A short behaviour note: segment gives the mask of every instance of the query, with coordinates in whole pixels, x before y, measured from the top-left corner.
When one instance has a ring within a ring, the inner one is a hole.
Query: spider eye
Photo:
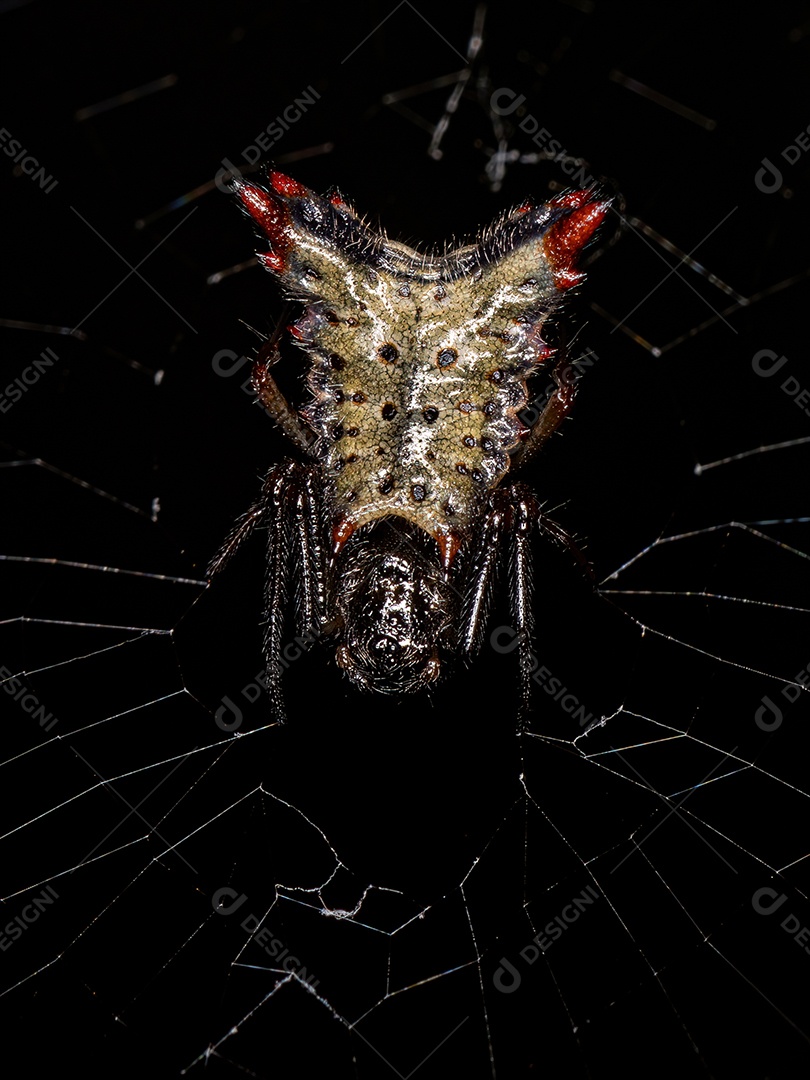
[[[370,643],[369,651],[373,659],[380,663],[385,662],[396,662],[403,652],[403,647],[401,643],[391,636],[383,635]]]

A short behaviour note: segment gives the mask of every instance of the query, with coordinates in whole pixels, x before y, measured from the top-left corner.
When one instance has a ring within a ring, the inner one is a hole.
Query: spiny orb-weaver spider
[[[443,652],[471,659],[481,647],[494,585],[505,550],[513,627],[518,635],[522,709],[528,706],[533,630],[530,537],[535,526],[557,543],[572,544],[562,528],[542,513],[535,495],[525,483],[503,484],[511,465],[524,462],[557,429],[571,407],[575,383],[559,378],[559,360],[552,373],[556,387],[530,430],[518,417],[528,400],[526,380],[555,354],[540,337],[543,327],[567,291],[585,278],[576,261],[607,215],[610,201],[595,188],[566,192],[539,206],[527,201],[485,229],[474,243],[439,255],[421,253],[370,228],[336,190],[321,197],[279,171],[269,171],[265,185],[233,178],[233,190],[260,237],[259,262],[277,277],[290,299],[305,303],[305,312],[289,331],[309,357],[309,403],[299,412],[285,400],[270,371],[280,357],[274,335],[260,349],[252,375],[257,398],[305,459],[272,465],[255,504],[239,519],[208,571],[219,572],[258,525],[267,528],[264,652],[267,684],[274,713],[284,719],[281,679],[285,613],[292,587],[297,633],[308,642],[330,634],[337,642],[337,663],[360,689],[389,693],[417,691],[438,678]]]

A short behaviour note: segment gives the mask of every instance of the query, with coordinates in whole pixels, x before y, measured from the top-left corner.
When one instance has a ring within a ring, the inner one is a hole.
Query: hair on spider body
[[[518,415],[528,402],[527,379],[554,358],[541,333],[567,292],[584,279],[577,262],[609,212],[610,201],[595,188],[564,193],[543,204],[524,203],[484,230],[475,242],[437,255],[395,243],[360,219],[338,191],[321,197],[280,172],[270,171],[264,185],[234,179],[232,189],[259,236],[258,261],[278,279],[287,297],[304,305],[303,315],[290,329],[292,339],[308,354],[308,403],[299,411],[286,401],[270,371],[279,358],[276,339],[269,339],[259,352],[252,379],[258,399],[305,459],[271,466],[258,499],[238,522],[208,570],[218,573],[258,525],[267,531],[264,652],[272,709],[282,720],[281,659],[286,612],[292,608],[298,636],[335,638],[337,663],[359,689],[391,694],[418,691],[438,679],[445,654],[472,658],[480,650],[500,565],[505,562],[513,626],[520,640],[521,706],[528,707],[533,625],[530,538],[535,529],[575,551],[564,530],[542,514],[535,494],[522,482],[504,482],[517,460],[524,464],[554,432],[570,410],[576,383],[560,378],[562,358],[551,368],[555,386],[535,424],[527,429]]]

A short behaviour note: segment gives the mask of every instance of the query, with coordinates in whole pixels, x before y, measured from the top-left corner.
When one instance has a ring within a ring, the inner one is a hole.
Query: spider
[[[504,483],[512,466],[525,463],[561,424],[571,407],[576,383],[561,377],[562,359],[553,365],[554,388],[534,426],[526,428],[519,417],[528,400],[526,380],[555,356],[540,334],[565,293],[584,279],[576,261],[605,218],[611,201],[594,188],[566,192],[541,205],[525,202],[483,231],[476,242],[438,255],[421,253],[370,228],[336,189],[321,197],[279,171],[269,171],[263,184],[233,178],[232,189],[259,236],[258,261],[278,279],[290,299],[305,304],[303,315],[288,331],[309,358],[309,403],[300,411],[288,404],[271,373],[280,356],[276,334],[264,341],[253,368],[253,385],[258,398],[300,455],[270,467],[257,500],[238,521],[209,568],[210,577],[222,569],[258,526],[267,530],[264,654],[271,707],[280,721],[285,718],[281,688],[283,632],[287,605],[293,602],[297,633],[308,642],[330,634],[337,643],[336,662],[359,689],[392,694],[418,691],[438,679],[445,654],[472,659],[481,648],[499,566],[505,561],[513,627],[517,633],[522,711],[528,709],[533,627],[530,539],[535,528],[557,543],[576,549],[562,527],[542,513],[536,496],[524,482]]]

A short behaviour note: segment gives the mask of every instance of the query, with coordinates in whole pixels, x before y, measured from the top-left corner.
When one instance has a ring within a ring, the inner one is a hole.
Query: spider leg
[[[323,502],[321,497],[318,470],[311,466],[300,468],[294,496],[293,531],[295,550],[296,624],[299,635],[314,640],[322,634],[329,631],[334,615],[332,611],[331,564]]]
[[[499,551],[508,511],[507,500],[507,489],[498,489],[490,495],[490,508],[472,541],[470,554],[465,566],[465,581],[457,642],[457,649],[469,658],[475,656],[480,649],[491,604],[494,585],[499,562]]]
[[[252,534],[256,527],[263,524],[268,512],[268,485],[274,470],[266,478],[260,497],[256,499],[247,512],[240,516],[217,553],[209,564],[206,571],[207,577],[211,579],[224,568]]]
[[[270,468],[264,481],[261,494],[251,507],[239,520],[208,568],[209,578],[221,571],[259,525],[267,527],[264,597],[264,618],[263,653],[265,664],[265,684],[273,713],[283,722],[285,714],[280,680],[285,666],[283,658],[285,615],[291,579],[295,576],[295,592],[298,610],[297,629],[304,643],[313,641],[327,629],[331,594],[328,557],[317,467],[289,461]]]
[[[525,718],[530,706],[531,677],[537,666],[537,660],[532,650],[535,625],[533,606],[533,564],[530,539],[535,526],[547,537],[568,551],[588,577],[594,579],[593,571],[586,557],[568,533],[560,525],[541,510],[535,495],[527,485],[518,482],[509,489],[512,509],[508,532],[509,554],[508,578],[510,603],[513,626],[517,634],[521,700],[520,718]]]
[[[493,587],[499,563],[503,561],[501,547],[507,544],[507,568],[511,615],[518,650],[520,697],[520,719],[524,716],[530,704],[530,677],[537,664],[532,648],[534,627],[532,580],[531,535],[540,514],[536,496],[526,484],[517,483],[509,487],[497,490],[490,497],[491,507],[476,538],[467,571],[468,586],[465,590],[459,646],[462,652],[471,657],[477,653],[481,646],[491,603]]]
[[[286,716],[281,688],[282,664],[282,639],[289,582],[290,559],[288,549],[289,529],[288,498],[291,472],[297,467],[294,462],[288,462],[269,471],[263,490],[268,521],[264,594],[264,610],[265,626],[263,640],[266,686],[272,711],[282,724]]]
[[[533,607],[533,563],[530,539],[535,528],[571,552],[578,563],[590,572],[586,558],[564,529],[541,511],[536,495],[525,483],[517,482],[509,487],[496,490],[490,497],[490,508],[473,540],[465,572],[465,582],[457,647],[462,654],[472,659],[481,648],[492,599],[493,589],[499,565],[503,560],[502,547],[506,546],[507,577],[511,616],[519,662],[520,718],[525,717],[530,705],[531,676],[538,664],[533,649],[535,622]]]
[[[328,631],[331,599],[330,569],[322,500],[320,496],[320,471],[315,465],[306,466],[290,461],[270,470],[265,484],[264,495],[268,518],[267,554],[264,599],[265,632],[263,640],[266,686],[273,712],[282,723],[286,718],[280,679],[285,668],[283,635],[290,582],[293,578],[297,613],[296,618],[297,644],[306,646]]]
[[[298,413],[292,409],[271,374],[270,369],[278,362],[280,355],[275,337],[271,337],[261,348],[253,368],[252,377],[253,387],[262,406],[295,446],[309,456],[312,456],[312,446],[316,437],[314,433],[301,419]]]
[[[538,418],[531,426],[528,435],[520,448],[513,456],[513,464],[522,468],[538,451],[558,428],[571,410],[578,385],[578,378],[572,365],[568,361],[568,350],[561,347],[551,376],[557,388],[551,393]]]
[[[537,665],[537,660],[532,651],[535,625],[533,607],[533,563],[531,555],[531,535],[540,513],[535,495],[525,484],[517,483],[509,489],[511,508],[508,535],[508,587],[513,627],[518,636],[518,652],[521,705],[519,719],[523,718],[529,710],[530,700],[530,678]]]
[[[560,546],[566,549],[583,572],[585,576],[593,581],[595,577],[590,561],[568,532],[554,520],[540,510],[537,517],[537,524],[540,530],[550,539]]]

